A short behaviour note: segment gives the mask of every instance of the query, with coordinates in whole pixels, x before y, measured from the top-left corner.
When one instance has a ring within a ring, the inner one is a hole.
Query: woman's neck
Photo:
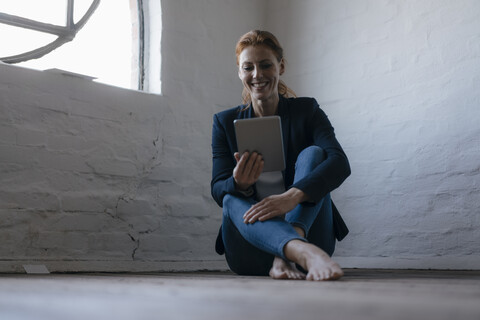
[[[277,95],[276,97],[268,100],[252,100],[252,105],[256,117],[272,116],[277,114],[278,112],[279,97]]]

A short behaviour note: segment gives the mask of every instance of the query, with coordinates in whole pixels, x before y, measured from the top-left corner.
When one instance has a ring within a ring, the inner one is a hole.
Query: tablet
[[[281,118],[278,116],[270,116],[266,117],[245,119],[238,119],[234,121],[235,131],[238,149],[238,152],[241,154],[246,151],[253,152],[255,151],[262,154],[264,162],[263,172],[277,171],[281,171],[285,169],[285,163],[281,122]]]

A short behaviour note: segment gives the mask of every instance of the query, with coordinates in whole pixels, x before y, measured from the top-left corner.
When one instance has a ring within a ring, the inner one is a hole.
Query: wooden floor
[[[66,320],[79,319],[210,319],[240,320],[271,319],[370,319],[431,319],[480,320],[480,271],[428,271],[347,269],[343,278],[339,281],[325,282],[291,281],[272,280],[267,277],[242,277],[227,273],[172,273],[150,274],[108,274],[0,275],[0,319],[11,320],[38,319]]]

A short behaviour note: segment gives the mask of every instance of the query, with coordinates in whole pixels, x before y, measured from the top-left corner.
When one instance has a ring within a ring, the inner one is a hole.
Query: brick
[[[16,144],[20,146],[45,146],[46,142],[46,136],[44,132],[24,129],[19,129],[16,133]]]
[[[59,209],[59,204],[58,197],[54,194],[43,191],[32,191],[34,190],[23,191],[19,190],[15,191],[11,190],[12,191],[0,191],[0,209],[38,209],[44,211],[55,211]]]
[[[76,252],[87,252],[89,247],[88,243],[88,239],[84,233],[80,232],[69,232],[61,231],[57,232],[43,231],[39,233],[37,240],[32,243],[32,248],[47,249],[52,251],[55,250],[66,257],[71,256],[71,251]]]
[[[86,160],[86,164],[97,174],[127,177],[133,177],[137,176],[138,172],[136,165],[133,162],[113,159],[94,158]]]
[[[47,135],[47,146],[49,150],[60,151],[73,151],[80,152],[93,149],[100,144],[96,141],[90,140],[86,140],[83,136],[68,135]]]
[[[49,168],[63,171],[80,172],[93,172],[92,168],[87,164],[86,160],[81,157],[77,154],[70,154],[44,150],[43,149],[38,151],[37,155],[38,159],[38,167],[45,168]]]
[[[61,195],[62,210],[68,212],[104,212],[106,209],[113,208],[117,205],[117,198],[119,197],[112,194],[101,193],[97,194],[92,193],[92,191],[81,191],[77,192],[71,192]]]
[[[4,145],[0,145],[0,162],[6,163],[10,163],[33,166],[35,162],[35,153],[37,149],[28,147],[12,146]]]
[[[106,257],[122,257],[130,260],[133,252],[137,245],[135,241],[131,239],[130,235],[126,232],[117,232],[111,231],[109,232],[95,233],[91,233],[84,235],[87,240],[88,238],[88,248],[90,253],[90,257],[97,257],[99,258],[103,256],[102,260]]]
[[[16,133],[14,128],[9,126],[0,126],[0,142],[1,144],[5,144],[14,145],[16,142]]]

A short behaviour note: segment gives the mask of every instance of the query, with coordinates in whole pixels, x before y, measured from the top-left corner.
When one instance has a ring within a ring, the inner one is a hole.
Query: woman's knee
[[[233,197],[229,194],[226,194],[223,198],[223,206],[224,208],[229,206],[229,205],[232,200],[231,198]]]
[[[296,163],[296,167],[300,166],[304,168],[314,168],[324,161],[326,157],[324,150],[320,147],[316,146],[309,146],[301,151],[297,159]]]
[[[240,197],[232,194],[228,194],[224,196],[222,203],[223,205],[223,214],[228,216],[232,215],[236,217],[239,215],[243,216],[243,215],[255,202],[253,199],[249,198]]]
[[[320,163],[326,159],[325,153],[323,149],[321,147],[317,146],[310,146],[301,151],[298,157],[300,159],[304,159]]]
[[[223,215],[225,216],[229,216],[233,208],[235,208],[235,201],[238,201],[238,199],[236,199],[236,197],[230,194],[226,194],[223,199]]]

